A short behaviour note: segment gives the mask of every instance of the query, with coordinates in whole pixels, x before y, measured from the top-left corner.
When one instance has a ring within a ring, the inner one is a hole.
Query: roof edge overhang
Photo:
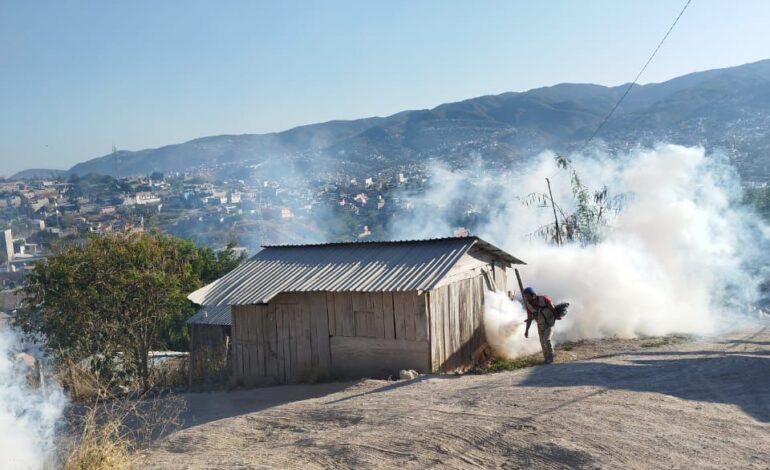
[[[478,237],[474,237],[475,241],[474,245],[487,252],[492,254],[505,261],[509,264],[508,268],[515,264],[522,265],[526,265],[527,263],[513,256],[505,251],[486,241]]]

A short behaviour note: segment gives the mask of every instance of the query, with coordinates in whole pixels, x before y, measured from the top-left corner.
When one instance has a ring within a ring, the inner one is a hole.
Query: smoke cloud
[[[726,328],[736,327],[760,315],[754,306],[767,257],[768,230],[753,213],[741,205],[742,193],[737,173],[722,154],[706,154],[705,149],[662,144],[654,149],[640,149],[617,157],[604,154],[571,156],[572,165],[588,188],[598,189],[606,185],[613,194],[624,196],[624,208],[611,218],[598,244],[553,246],[534,235],[538,228],[554,221],[550,205],[523,204],[528,194],[546,192],[545,178],[550,176],[556,203],[569,211],[575,207],[568,172],[557,167],[553,153],[542,153],[520,172],[491,171],[479,160],[458,171],[437,165],[432,174],[431,189],[415,198],[414,224],[405,224],[398,236],[434,236],[451,234],[465,219],[473,232],[529,263],[519,268],[525,283],[556,302],[571,302],[568,316],[556,324],[556,341],[614,336],[625,338],[678,333],[704,335],[717,333]],[[538,341],[523,341],[524,311],[504,297],[492,295],[486,309],[485,321],[489,340],[502,353],[515,356],[531,351]],[[513,325],[505,318],[516,319]]]
[[[25,348],[14,329],[0,329],[0,435],[0,469],[37,469],[52,465],[55,443],[56,426],[64,411],[66,400],[62,390],[54,383],[46,383],[43,387],[33,386],[30,382],[36,379],[34,366],[19,355]]]
[[[535,353],[540,350],[540,345],[536,325],[531,326],[529,338],[524,338],[526,312],[519,302],[511,302],[507,295],[497,292],[488,292],[485,300],[484,323],[484,330],[488,343],[493,346],[497,353],[512,358]]]

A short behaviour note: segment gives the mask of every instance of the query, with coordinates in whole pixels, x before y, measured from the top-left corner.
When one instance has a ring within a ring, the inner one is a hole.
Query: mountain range
[[[469,155],[478,155],[482,158],[513,161],[533,155],[545,149],[568,152],[582,147],[627,89],[629,84],[614,87],[566,83],[527,91],[485,96],[441,105],[432,109],[404,111],[390,116],[312,124],[277,133],[210,136],[154,149],[119,151],[80,163],[65,171],[49,170],[26,170],[13,177],[28,177],[41,174],[98,173],[117,176],[184,171],[194,167],[222,165],[242,162],[264,168],[266,172],[278,171],[289,166],[309,168],[347,167],[371,170],[434,158],[450,161],[467,159]],[[594,140],[611,151],[664,142],[692,145],[700,144],[709,148],[726,150],[745,180],[768,181],[770,176],[770,59],[734,67],[693,73],[661,83],[634,86]]]

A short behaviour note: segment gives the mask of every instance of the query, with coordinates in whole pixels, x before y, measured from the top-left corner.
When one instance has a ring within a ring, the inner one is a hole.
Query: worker
[[[551,300],[546,296],[537,295],[533,288],[528,287],[523,290],[523,294],[527,315],[525,334],[525,338],[528,338],[529,329],[533,320],[537,323],[537,327],[542,350],[546,364],[552,363],[554,357],[551,339],[556,319],[556,312]]]

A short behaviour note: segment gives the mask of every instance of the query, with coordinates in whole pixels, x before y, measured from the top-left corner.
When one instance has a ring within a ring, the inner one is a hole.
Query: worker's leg
[[[552,327],[547,325],[543,325],[543,327],[538,329],[540,336],[545,362],[549,363],[553,362],[553,351],[552,344],[551,340],[553,331]]]
[[[545,360],[548,358],[547,349],[545,341],[545,330],[546,326],[538,324],[538,334],[542,352]]]

